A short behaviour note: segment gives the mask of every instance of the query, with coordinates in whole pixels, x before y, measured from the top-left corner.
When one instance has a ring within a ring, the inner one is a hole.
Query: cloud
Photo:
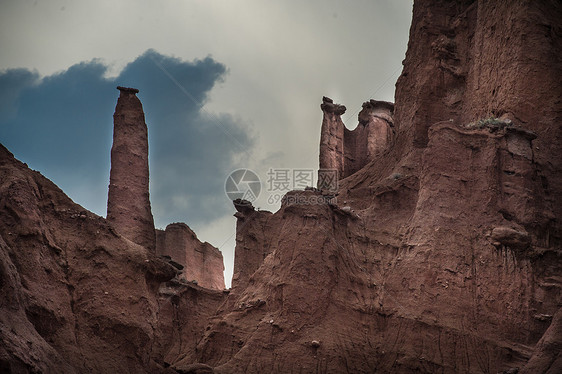
[[[151,200],[157,226],[164,227],[168,222],[183,221],[189,224],[201,225],[221,217],[233,208],[224,195],[223,182],[229,172],[238,166],[236,161],[245,160],[252,150],[254,139],[249,134],[243,121],[226,114],[217,114],[206,110],[204,106],[213,87],[224,79],[227,68],[210,57],[189,62],[149,50],[131,62],[115,78],[107,78],[108,66],[98,60],[76,64],[64,71],[40,79],[37,73],[24,69],[13,69],[0,72],[0,140],[19,158],[51,179],[76,201],[100,215],[105,215],[110,162],[109,158],[112,139],[112,116],[118,95],[117,85],[139,87],[149,131],[149,146],[151,174]]]

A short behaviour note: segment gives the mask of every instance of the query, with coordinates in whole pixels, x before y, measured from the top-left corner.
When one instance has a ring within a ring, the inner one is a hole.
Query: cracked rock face
[[[107,213],[107,219],[121,235],[134,242],[151,250],[155,250],[155,232],[149,194],[148,133],[141,101],[136,97],[137,89],[131,88],[118,87],[120,94],[114,114],[114,126],[113,145],[111,151],[111,166]]]

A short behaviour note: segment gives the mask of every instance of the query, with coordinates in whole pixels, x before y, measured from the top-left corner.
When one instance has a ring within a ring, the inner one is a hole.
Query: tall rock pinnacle
[[[111,166],[107,213],[107,220],[115,226],[116,231],[128,239],[151,250],[155,250],[155,231],[149,196],[148,137],[148,133],[141,102],[136,96],[138,89],[121,87],[119,85],[120,94],[114,114],[114,126],[113,145],[111,151]]]
[[[324,113],[321,132],[319,166],[321,171],[336,170],[339,179],[346,178],[362,168],[369,162],[386,151],[393,141],[395,131],[393,120],[394,103],[372,100],[363,103],[362,109],[358,116],[359,124],[354,130],[347,129],[341,119],[346,110],[345,106],[333,103],[333,100],[324,96],[321,108]],[[319,177],[319,189],[327,186],[321,186]]]

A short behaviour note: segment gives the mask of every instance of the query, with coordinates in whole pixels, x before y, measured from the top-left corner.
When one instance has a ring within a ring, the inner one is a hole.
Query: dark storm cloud
[[[97,213],[105,215],[112,128],[112,117],[118,93],[114,86],[119,85],[139,88],[149,130],[152,204],[157,225],[163,226],[171,221],[206,222],[219,217],[232,208],[224,196],[222,182],[234,166],[233,159],[243,159],[252,145],[252,140],[244,130],[241,122],[227,115],[208,113],[202,107],[214,85],[222,79],[226,71],[226,67],[210,58],[188,62],[159,54],[151,50],[127,65],[117,78],[105,79],[107,68],[100,60],[76,64],[63,72],[40,79],[36,73],[23,69],[8,70],[0,73],[0,140],[20,159],[49,177],[78,202]]]

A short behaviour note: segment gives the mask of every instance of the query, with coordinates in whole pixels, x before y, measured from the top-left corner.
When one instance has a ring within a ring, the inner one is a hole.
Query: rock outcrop
[[[226,295],[223,291],[210,290],[176,278],[177,269],[152,252],[120,235],[109,222],[74,203],[56,186],[37,172],[31,171],[0,144],[0,372],[5,373],[175,373],[180,372],[167,367],[193,351],[209,320],[223,302]]]
[[[561,140],[562,94],[562,6],[559,2],[505,1],[416,1],[404,70],[397,83],[394,113],[391,104],[368,101],[359,116],[359,129],[350,136],[340,119],[346,108],[324,99],[320,166],[341,172],[337,194],[316,188],[289,192],[276,213],[258,211],[246,201],[235,200],[237,223],[235,275],[231,291],[210,290],[176,278],[177,269],[102,218],[89,213],[71,201],[55,185],[17,161],[0,146],[0,369],[9,372],[133,372],[148,373],[208,372],[223,373],[515,373],[559,373],[562,317],[562,205]],[[187,246],[190,230],[176,223],[160,234],[156,249],[181,258],[175,251]]]
[[[560,246],[560,159],[561,92],[562,56],[560,23],[562,6],[551,2],[415,2],[408,54],[397,86],[392,138],[384,152],[346,172],[345,128],[340,118],[346,108],[324,98],[320,158],[320,168],[332,168],[342,172],[338,197],[323,204],[283,204],[279,211],[267,217],[267,225],[259,224],[263,217],[245,213],[238,232],[255,224],[263,232],[250,240],[245,232],[241,241],[246,252],[265,256],[244,287],[234,288],[203,338],[192,360],[209,364],[219,373],[300,372],[368,373],[372,372],[483,373],[559,370],[559,313],[562,303],[562,252]],[[289,192],[287,201],[321,201],[319,190]]]
[[[107,219],[119,233],[129,240],[153,251],[155,250],[155,231],[149,196],[148,136],[148,131],[141,102],[136,96],[138,89],[119,87],[120,94],[114,114],[114,124],[113,145],[111,151],[111,167],[107,211]]]
[[[321,132],[319,166],[320,170],[337,170],[338,179],[342,179],[361,169],[376,157],[382,155],[392,143],[394,134],[392,113],[393,115],[394,105],[388,102],[371,100],[363,103],[363,108],[358,116],[359,124],[354,130],[347,130],[341,119],[341,115],[345,113],[346,107],[338,104],[334,104],[332,99],[324,97],[321,106],[323,113]]]
[[[168,225],[165,230],[156,230],[156,254],[167,257],[181,265],[179,279],[195,283],[202,287],[218,290],[222,290],[225,288],[224,275],[224,265],[222,253],[219,250],[208,243],[199,241],[195,233],[184,223],[174,223]]]
[[[243,288],[249,280],[251,275],[256,271],[263,262],[266,257],[273,249],[271,245],[264,236],[264,232],[276,229],[269,222],[272,213],[268,211],[263,211],[255,210],[251,202],[241,199],[236,199],[233,203],[237,212],[233,215],[237,218],[236,231],[236,241],[234,267],[232,282],[232,288]]]
[[[118,235],[107,221],[74,203],[57,187],[37,172],[31,171],[0,145],[0,284],[2,296],[0,306],[0,368],[7,373],[24,373],[137,372],[141,373],[156,372],[163,368],[151,355],[151,343],[155,338],[155,328],[158,322],[158,303],[156,292],[161,282],[172,279],[176,273],[173,268],[159,259],[150,251]]]

